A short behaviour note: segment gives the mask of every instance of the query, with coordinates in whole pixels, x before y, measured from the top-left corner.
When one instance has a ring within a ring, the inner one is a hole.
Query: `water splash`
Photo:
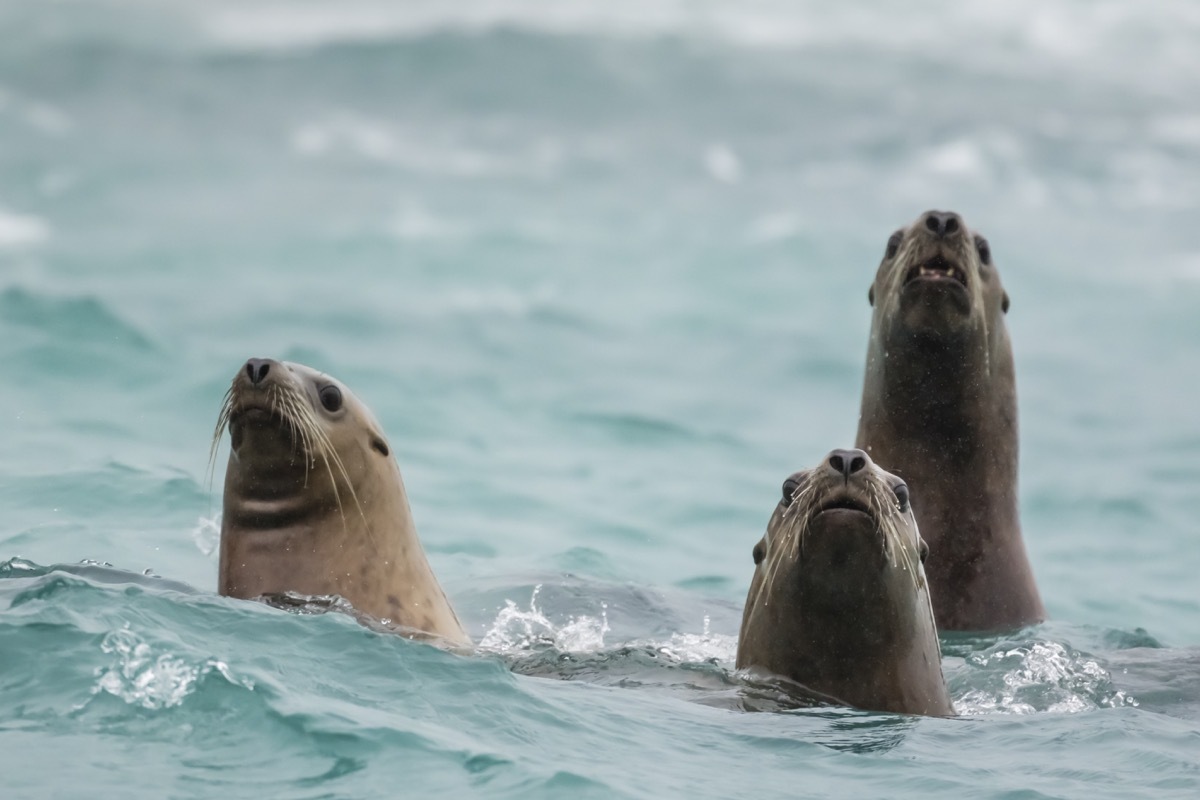
[[[711,618],[706,614],[703,619],[703,629],[701,634],[675,633],[665,642],[643,642],[634,644],[649,644],[660,654],[678,663],[707,663],[716,665],[728,670],[733,670],[736,657],[737,636],[712,633],[710,629]]]
[[[115,657],[111,665],[97,669],[97,681],[92,690],[93,695],[105,693],[118,697],[129,704],[151,710],[159,710],[180,705],[202,679],[214,671],[230,683],[253,688],[251,683],[233,678],[226,663],[210,657],[199,664],[191,664],[184,659],[169,653],[157,652],[126,624],[123,628],[109,633],[101,643],[102,651]]]
[[[500,610],[495,620],[478,645],[481,650],[504,654],[509,654],[539,650],[550,647],[564,653],[585,653],[596,652],[605,647],[604,637],[610,630],[607,615],[607,603],[601,603],[600,617],[582,615],[569,617],[565,624],[557,625],[548,618],[537,605],[537,598],[543,586],[539,583],[533,590],[527,610],[519,608],[513,601],[505,599],[506,607]]]
[[[218,513],[211,518],[203,516],[199,518],[196,526],[192,531],[192,538],[197,547],[204,556],[211,556],[216,550],[220,540],[222,514]]]
[[[955,704],[960,714],[967,716],[997,713],[1030,714],[1039,712],[1074,713],[1108,707],[1138,706],[1137,701],[1126,692],[1115,689],[1109,673],[1096,661],[1059,643],[1046,641],[1013,647],[1003,644],[993,651],[966,656],[966,665],[974,671],[969,682],[977,687],[958,698]]]

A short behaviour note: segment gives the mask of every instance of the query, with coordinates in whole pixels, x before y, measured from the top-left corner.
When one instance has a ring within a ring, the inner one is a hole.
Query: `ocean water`
[[[460,2],[213,0],[0,1],[0,609],[0,798],[157,797],[1194,797],[1200,794],[1200,98],[1200,11],[1178,2],[879,3],[475,0]],[[1000,636],[943,635],[944,665],[959,718],[921,719],[832,708],[798,709],[733,670],[738,622],[759,539],[785,476],[854,439],[870,312],[865,295],[889,233],[927,208],[953,208],[988,238],[1010,295],[1021,413],[1021,501],[1025,537],[1051,621]],[[342,378],[380,417],[398,457],[430,561],[479,647],[469,657],[370,631],[342,613],[292,613],[214,595],[224,447],[209,477],[210,437],[228,380],[250,355],[295,359]]]

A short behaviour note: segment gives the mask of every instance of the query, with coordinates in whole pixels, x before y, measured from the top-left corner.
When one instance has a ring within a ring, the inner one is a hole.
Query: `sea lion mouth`
[[[240,389],[235,385],[228,394],[214,438],[214,448],[221,431],[228,429],[230,436],[230,443],[234,451],[239,451],[248,434],[253,431],[257,437],[274,431],[281,442],[289,442],[293,450],[302,442],[294,413],[283,400],[283,395],[275,386],[265,391]]]
[[[957,264],[942,255],[937,255],[910,268],[905,276],[904,282],[905,286],[918,281],[925,282],[955,282],[967,289],[967,276],[965,271]]]
[[[249,423],[255,425],[264,425],[272,422],[283,424],[285,420],[279,410],[270,406],[265,401],[260,403],[251,401],[242,403],[230,411],[229,420],[230,425]]]
[[[849,496],[838,497],[818,506],[813,513],[813,519],[828,512],[850,512],[873,516],[871,508],[864,502]]]

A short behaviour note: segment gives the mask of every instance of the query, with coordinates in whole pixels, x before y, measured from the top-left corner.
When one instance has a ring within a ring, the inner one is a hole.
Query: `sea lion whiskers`
[[[360,515],[366,524],[366,515],[354,489],[352,481],[336,449],[321,426],[308,401],[292,388],[276,385],[280,402],[279,413],[300,435],[306,470],[305,487],[310,463],[315,464],[316,458],[320,458],[329,473],[335,500],[342,522],[346,525],[344,507],[338,486],[337,475],[341,475]],[[373,536],[367,524],[368,536]]]
[[[890,501],[884,496],[882,480],[871,480],[867,485],[868,501],[877,519],[882,533],[881,544],[884,556],[891,556],[893,566],[898,565],[897,552],[904,550],[898,523],[899,508],[898,501]]]
[[[798,559],[802,555],[801,544],[808,527],[807,521],[809,517],[807,510],[802,515],[796,510],[801,507],[810,510],[815,489],[809,482],[802,490],[793,496],[788,506],[783,510],[780,520],[780,525],[769,547],[770,558],[767,566],[768,580],[760,588],[759,596],[765,594],[765,587],[772,583],[780,567],[787,558]],[[769,605],[769,598],[764,598],[764,605]]]
[[[356,610],[407,636],[421,630],[456,646],[470,641],[432,571],[418,538],[401,475],[372,413],[346,386],[303,364],[253,358],[242,364],[219,412],[215,438],[230,432],[230,454],[224,482],[218,588],[222,595],[250,599],[290,592],[308,595],[340,595]],[[357,511],[345,508],[352,501]]]
[[[276,384],[269,389],[269,398],[272,404],[272,412],[278,414],[286,423],[291,434],[293,453],[298,451],[304,460],[305,472],[304,487],[308,488],[308,479],[311,468],[315,466],[314,445],[310,431],[315,427],[312,420],[306,420],[304,425],[300,421],[302,413],[309,410],[307,406],[291,395],[284,393]]]
[[[210,446],[210,453],[207,472],[207,480],[210,490],[215,472],[215,460],[221,439],[228,426],[232,412],[232,399],[235,385],[231,384],[224,394],[222,399],[220,411]]]
[[[294,452],[298,451],[304,459],[305,472],[304,487],[308,486],[310,471],[319,457],[329,473],[336,506],[345,526],[346,519],[337,477],[339,473],[349,491],[360,516],[366,521],[365,512],[353,487],[353,483],[341,459],[328,436],[321,426],[307,399],[292,387],[285,384],[272,384],[266,388],[269,414],[279,418],[289,432]],[[215,459],[220,440],[230,425],[238,404],[236,395],[239,379],[235,378],[223,398],[210,449],[210,482],[215,465]],[[368,537],[374,537],[367,524]]]
[[[899,502],[889,502],[883,494],[882,482],[871,482],[870,487],[871,501],[877,507],[887,508],[886,514],[879,512],[880,527],[884,534],[884,540],[892,542],[892,566],[898,566],[898,559],[903,559],[903,569],[909,576],[918,592],[925,588],[920,567],[919,556],[914,564],[914,553],[910,548],[905,546],[900,528],[904,515],[900,510]],[[936,626],[931,595],[925,591],[925,599],[930,621]],[[915,518],[911,521],[918,549],[920,545],[920,535]],[[938,658],[941,658],[940,639],[937,643]]]

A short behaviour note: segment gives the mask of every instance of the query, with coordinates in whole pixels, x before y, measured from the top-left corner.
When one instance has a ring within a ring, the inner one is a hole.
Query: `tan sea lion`
[[[922,563],[927,552],[909,506],[906,483],[876,466],[862,450],[833,450],[817,468],[796,473],[783,482],[783,495],[769,522],[765,536],[754,548],[755,571],[745,606],[736,659],[737,668],[763,670],[797,682],[817,697],[868,710],[943,716],[954,714],[941,668],[941,652]]]
[[[892,235],[868,296],[874,307],[857,442],[880,465],[904,478],[917,492],[913,510],[932,552],[927,568],[938,627],[944,630],[991,630],[1012,628],[1041,621],[1045,614],[1021,535],[1017,502],[1017,405],[1012,350],[1004,318],[1010,304],[984,238],[971,232],[956,213],[931,211]]]
[[[424,632],[456,645],[470,641],[431,569],[417,535],[399,469],[382,430],[371,411],[340,382],[301,364],[251,358],[236,374],[224,401],[214,436],[214,451],[226,427],[230,431],[231,450],[225,479],[219,574],[219,594],[246,599],[292,592],[310,595],[340,595],[359,611],[385,621],[390,626]]]

